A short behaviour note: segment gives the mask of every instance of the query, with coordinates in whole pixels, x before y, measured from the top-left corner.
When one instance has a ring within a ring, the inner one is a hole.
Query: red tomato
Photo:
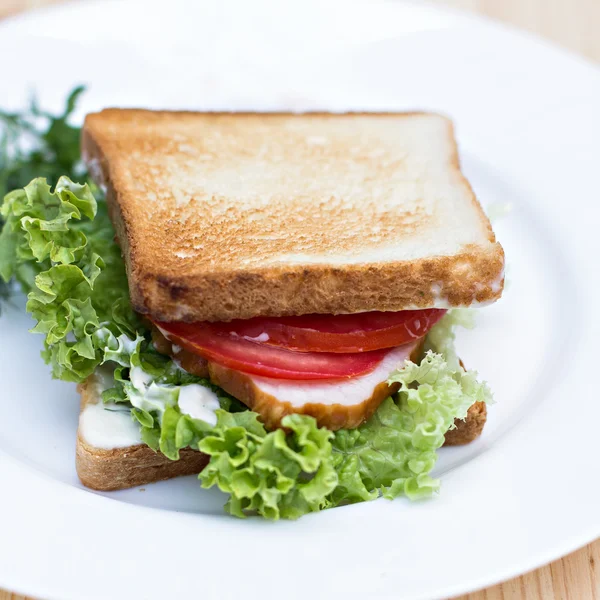
[[[170,341],[206,359],[243,372],[275,378],[300,380],[335,379],[349,378],[371,372],[387,354],[388,350],[346,354],[333,353],[297,352],[286,349],[254,342],[218,330],[221,324],[201,323],[192,324],[179,322],[171,323],[156,322],[158,326]]]
[[[273,318],[261,317],[245,320],[235,320],[228,323],[214,323],[210,324],[214,331],[247,339],[264,344],[284,347],[290,350],[306,352],[356,353],[395,347],[422,338],[447,311],[442,309],[427,309],[395,312],[372,312],[344,315],[310,315]]]

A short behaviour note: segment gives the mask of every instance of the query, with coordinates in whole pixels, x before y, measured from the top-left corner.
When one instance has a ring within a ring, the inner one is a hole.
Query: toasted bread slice
[[[162,321],[220,321],[257,316],[352,313],[375,310],[396,311],[412,308],[463,306],[493,301],[502,294],[504,255],[473,192],[461,172],[451,121],[440,115],[419,113],[339,114],[268,114],[168,112],[111,109],[87,116],[82,135],[83,154],[93,178],[106,189],[111,216],[126,263],[133,307]]]
[[[76,458],[76,469],[81,482],[87,487],[97,490],[110,491],[143,485],[180,476],[200,473],[208,461],[208,457],[200,452],[189,449],[181,451],[179,461],[172,461],[141,443],[136,443],[130,436],[131,432],[112,435],[107,439],[100,441],[96,437],[87,435],[82,418],[77,435]],[[455,429],[446,432],[445,445],[459,445],[469,443],[481,435],[486,419],[486,408],[484,403],[476,403],[469,409],[466,420],[455,420]],[[82,417],[88,408],[99,405],[101,389],[97,375],[92,375],[86,382],[80,385]],[[112,426],[119,429],[121,424],[113,422]]]

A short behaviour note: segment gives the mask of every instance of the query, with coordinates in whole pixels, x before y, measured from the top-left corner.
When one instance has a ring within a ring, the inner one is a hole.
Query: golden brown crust
[[[487,411],[486,404],[482,402],[475,402],[469,409],[465,420],[456,419],[454,429],[448,431],[445,435],[445,445],[450,446],[467,444],[473,441],[481,435],[487,418]]]
[[[502,294],[504,253],[460,168],[450,121],[445,121],[448,166],[444,167],[444,184],[450,189],[460,189],[475,210],[481,243],[463,245],[459,251],[444,256],[354,264],[280,263],[274,258],[296,254],[299,243],[322,256],[340,249],[377,248],[377,235],[387,243],[396,236],[413,235],[422,221],[442,232],[445,224],[433,224],[437,215],[417,204],[407,213],[385,213],[382,217],[376,203],[366,201],[359,212],[346,198],[317,202],[318,208],[307,212],[305,202],[273,199],[265,222],[264,213],[257,219],[230,217],[213,216],[209,227],[203,220],[206,205],[218,198],[218,192],[201,192],[206,198],[188,197],[179,204],[183,192],[176,190],[153,205],[138,196],[149,195],[158,176],[166,187],[170,184],[160,157],[167,156],[177,168],[197,168],[207,151],[195,137],[180,144],[172,140],[182,135],[199,120],[228,119],[225,137],[237,137],[240,118],[256,118],[256,114],[182,113],[107,110],[87,117],[82,136],[83,151],[93,176],[106,186],[110,213],[126,263],[133,308],[160,320],[220,321],[257,316],[280,316],[312,313],[339,314],[373,310],[394,311],[439,305],[462,306],[495,301]],[[368,153],[357,162],[358,168],[375,164],[378,176],[385,180],[385,169]],[[143,176],[133,180],[132,165],[123,158],[138,152]],[[262,242],[260,231],[271,222],[270,234],[281,234],[276,241]],[[168,120],[167,133],[173,125],[173,116],[177,117],[173,139],[153,125]],[[284,116],[290,121],[307,117],[300,115],[264,115],[260,116],[264,122]],[[242,265],[244,250],[253,259],[264,254],[269,260]],[[345,220],[358,219],[343,242]],[[309,116],[336,120],[349,116],[314,113]],[[381,113],[377,117],[398,119],[403,114]],[[245,149],[226,147],[244,158]],[[144,210],[155,210],[152,219],[145,220]],[[370,223],[377,224],[377,234],[370,234]],[[194,143],[192,156],[184,147]],[[328,159],[335,162],[343,148]],[[161,248],[161,260],[156,260],[157,248]],[[389,164],[401,161],[392,155]],[[119,136],[122,127],[127,127],[127,132]],[[364,212],[373,207],[373,215]]]
[[[504,256],[498,244],[492,253],[483,255],[475,250],[451,257],[439,257],[403,263],[351,266],[342,269],[323,265],[274,267],[267,270],[250,272],[207,273],[202,276],[168,278],[151,274],[140,275],[132,264],[129,268],[130,292],[133,306],[136,311],[162,321],[226,321],[263,316],[291,316],[303,314],[343,314],[372,311],[395,311],[435,307],[441,295],[448,306],[469,306],[475,303],[491,303],[501,296],[503,283],[495,292],[485,283],[496,281],[504,269]],[[458,276],[454,268],[458,262],[469,266]],[[433,292],[439,286],[439,295]]]
[[[188,449],[181,451],[179,460],[173,461],[161,454],[144,445],[108,450],[99,449],[89,446],[78,434],[76,452],[76,468],[80,481],[88,488],[103,491],[111,491],[143,485],[180,476],[199,474],[208,462],[208,456],[196,451]]]
[[[88,444],[78,431],[76,450],[76,469],[80,480],[85,486],[95,490],[110,491],[128,488],[186,475],[197,474],[208,464],[209,456],[190,449],[182,450],[178,461],[172,461],[144,444],[108,450],[94,447]],[[79,386],[82,411],[88,403],[97,403],[93,374],[88,380]]]

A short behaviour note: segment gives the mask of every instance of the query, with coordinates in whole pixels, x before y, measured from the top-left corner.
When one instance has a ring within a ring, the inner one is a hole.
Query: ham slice
[[[313,416],[317,420],[318,424],[332,430],[357,427],[371,416],[386,397],[398,390],[398,386],[388,386],[387,379],[392,372],[403,365],[405,360],[418,355],[421,345],[418,341],[393,349],[373,371],[368,374],[344,380],[326,381],[294,381],[273,379],[244,373],[210,362],[208,368],[211,381],[261,415],[261,419],[269,430],[281,426],[281,421],[286,415],[295,413]]]
[[[185,350],[174,346],[155,329],[153,337],[156,348],[178,360],[183,368],[199,376],[208,377],[214,383],[258,413],[268,430],[281,427],[281,420],[288,414],[303,414],[313,416],[320,425],[332,430],[355,428],[371,417],[383,400],[398,389],[398,385],[388,386],[387,379],[392,372],[403,365],[406,359],[416,360],[421,353],[423,339],[392,349],[370,373],[344,380],[329,380],[295,381],[270,378],[244,373],[203,359]]]

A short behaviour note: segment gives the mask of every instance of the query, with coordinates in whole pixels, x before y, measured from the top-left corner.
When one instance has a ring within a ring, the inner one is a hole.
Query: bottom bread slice
[[[133,487],[181,476],[201,473],[210,458],[201,452],[189,449],[181,451],[179,460],[172,461],[144,444],[139,444],[109,449],[91,445],[84,437],[80,428],[77,435],[76,458],[76,467],[79,478],[86,487],[101,491],[111,491]],[[445,445],[460,445],[470,443],[481,435],[487,416],[486,404],[477,401],[469,410],[465,420],[455,420],[455,428],[445,433]],[[98,404],[100,400],[97,375],[93,375],[79,387],[82,411],[90,404]]]
[[[161,454],[153,451],[150,447],[143,445],[108,450],[91,447],[78,435],[76,454],[76,467],[79,478],[84,485],[89,488],[102,491],[111,491],[139,486],[180,476],[198,474],[208,463],[209,457],[197,451],[187,449],[182,451],[180,460],[172,461]]]

